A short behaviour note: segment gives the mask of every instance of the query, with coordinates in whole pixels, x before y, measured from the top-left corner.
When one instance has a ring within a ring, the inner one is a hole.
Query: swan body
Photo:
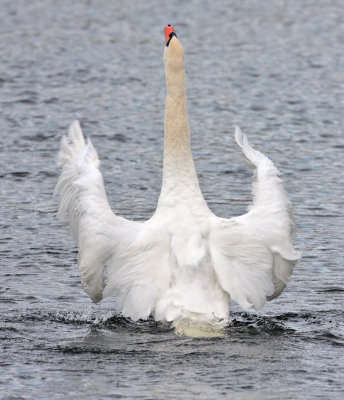
[[[60,194],[59,218],[68,218],[72,234],[78,245],[78,261],[83,287],[94,302],[98,302],[103,298],[114,295],[117,311],[134,320],[145,319],[151,315],[158,321],[228,321],[230,297],[245,309],[252,307],[258,309],[281,294],[300,255],[294,248],[291,240],[294,229],[294,222],[291,205],[287,197],[277,170],[271,161],[261,153],[251,148],[245,135],[236,127],[235,138],[254,173],[253,194],[253,204],[247,214],[229,219],[219,218],[210,211],[201,193],[190,148],[190,135],[187,116],[183,48],[172,27],[166,27],[166,46],[164,56],[167,91],[165,111],[165,137],[163,175],[161,192],[155,213],[148,221],[141,223],[127,220],[114,214],[108,203],[99,166],[99,159],[90,139],[85,140],[77,120],[71,124],[68,136],[63,138],[58,159],[63,169],[55,190]]]

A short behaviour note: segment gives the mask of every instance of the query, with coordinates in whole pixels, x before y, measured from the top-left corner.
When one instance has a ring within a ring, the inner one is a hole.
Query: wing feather
[[[248,213],[242,216],[229,219],[214,218],[210,239],[210,247],[215,270],[222,286],[231,296],[238,303],[245,309],[252,306],[256,309],[261,308],[267,300],[272,300],[280,295],[289,281],[293,268],[302,255],[294,249],[292,242],[292,236],[295,230],[295,223],[291,204],[286,194],[278,171],[270,159],[250,146],[246,137],[239,128],[236,128],[235,137],[238,144],[241,148],[249,166],[254,172],[254,181],[252,186],[253,202]]]
[[[58,163],[62,168],[62,172],[54,192],[59,193],[60,199],[58,214],[60,220],[68,220],[72,235],[78,245],[78,262],[83,285],[85,290],[94,302],[100,301],[103,297],[103,290],[105,286],[105,276],[104,265],[114,254],[118,256],[128,248],[141,228],[141,224],[116,216],[112,211],[108,202],[104,187],[102,175],[99,169],[100,162],[90,139],[85,142],[78,120],[70,125],[68,136],[62,138],[60,151],[58,157]]]

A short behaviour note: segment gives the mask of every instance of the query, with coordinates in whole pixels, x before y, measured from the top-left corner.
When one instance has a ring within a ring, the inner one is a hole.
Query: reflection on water
[[[344,196],[343,154],[344,144],[342,111],[343,101],[343,9],[341,1],[284,1],[262,2],[247,0],[231,5],[208,1],[170,2],[71,2],[4,0],[2,4],[0,86],[1,119],[0,222],[1,231],[0,330],[2,349],[0,386],[3,398],[48,398],[210,399],[343,398],[342,380],[343,360],[339,356],[344,344],[342,231],[344,224],[342,205]],[[298,230],[296,241],[304,256],[294,273],[294,282],[277,301],[271,302],[260,313],[246,313],[233,304],[230,324],[223,328],[220,337],[193,337],[176,334],[173,327],[149,320],[135,323],[115,315],[111,298],[95,307],[81,288],[75,248],[65,226],[56,222],[57,201],[51,196],[59,173],[54,164],[60,140],[72,120],[79,119],[86,135],[90,136],[101,158],[106,188],[113,209],[123,217],[144,221],[154,212],[160,188],[162,167],[164,102],[165,92],[162,59],[164,44],[163,27],[167,22],[174,25],[184,46],[187,75],[188,104],[193,152],[203,192],[212,210],[219,216],[228,217],[244,213],[250,201],[251,176],[234,141],[234,125],[240,125],[254,147],[266,153],[280,169],[294,206]]]

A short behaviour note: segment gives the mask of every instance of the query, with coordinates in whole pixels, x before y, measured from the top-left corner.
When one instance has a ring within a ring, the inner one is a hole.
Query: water
[[[3,0],[1,12],[0,70],[1,134],[1,195],[0,366],[1,399],[82,399],[86,398],[173,399],[284,399],[343,398],[344,297],[343,216],[344,180],[343,92],[343,24],[344,10],[342,1],[246,1],[227,3],[206,1],[74,2]],[[269,155],[283,173],[284,182],[294,204],[298,230],[295,243],[304,255],[294,274],[294,282],[277,301],[272,302],[259,312],[245,313],[233,304],[231,316],[234,322],[227,329],[225,338],[202,339],[178,336],[169,327],[149,321],[134,324],[115,315],[111,299],[94,306],[82,290],[76,264],[76,249],[65,226],[56,221],[57,200],[51,196],[59,174],[54,162],[60,139],[73,119],[80,119],[86,135],[90,135],[102,161],[102,168],[110,203],[118,214],[137,220],[145,220],[153,214],[160,189],[163,142],[164,73],[162,63],[164,44],[163,26],[172,23],[184,45],[186,55],[188,103],[193,152],[203,192],[216,215],[227,217],[244,213],[249,202],[251,177],[234,142],[233,125],[240,125],[254,146]]]

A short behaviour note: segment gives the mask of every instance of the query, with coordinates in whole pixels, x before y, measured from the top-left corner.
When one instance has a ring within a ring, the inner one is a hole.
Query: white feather
[[[292,244],[292,236],[295,226],[291,205],[287,197],[277,170],[271,161],[261,153],[255,150],[249,146],[246,136],[241,131],[237,126],[235,133],[235,137],[250,165],[254,169],[255,179],[252,190],[253,194],[253,204],[247,214],[228,220],[215,218],[212,232],[211,245],[214,266],[222,286],[244,309],[252,306],[256,309],[261,308],[267,300],[271,300],[280,295],[288,282],[294,266],[300,257],[300,253],[295,251]]]
[[[55,190],[60,196],[59,218],[68,219],[71,231],[79,249],[78,261],[83,287],[95,303],[105,297],[114,295],[116,308],[122,314],[135,320],[153,315],[156,320],[171,321],[182,326],[185,320],[221,324],[228,320],[230,297],[245,309],[252,307],[259,309],[269,300],[279,296],[288,282],[294,266],[301,255],[293,248],[291,237],[295,227],[291,204],[287,197],[277,170],[271,161],[261,153],[250,146],[246,137],[237,126],[235,133],[235,138],[254,174],[252,206],[246,215],[229,219],[218,218],[209,209],[200,190],[189,144],[189,130],[187,118],[183,53],[179,40],[174,35],[166,51],[164,60],[167,78],[167,95],[165,115],[165,141],[163,182],[157,209],[152,218],[144,223],[132,222],[117,216],[112,212],[108,203],[99,166],[98,156],[90,140],[85,141],[78,121],[71,123],[68,135],[62,139],[58,161],[63,169]]]
[[[184,193],[170,191],[167,197],[161,196],[155,215],[144,224],[126,220],[113,214],[107,200],[97,154],[89,139],[85,144],[79,124],[76,120],[71,126],[68,138],[63,138],[58,162],[64,167],[55,190],[60,193],[59,218],[68,217],[71,231],[79,247],[79,267],[84,288],[94,302],[115,294],[117,311],[135,320],[154,314],[156,319],[169,321],[187,318],[223,319],[228,317],[229,296],[245,309],[252,307],[258,309],[282,292],[300,255],[293,248],[291,240],[294,224],[291,206],[286,196],[277,170],[269,159],[249,146],[246,136],[236,127],[236,139],[255,174],[253,186],[253,205],[247,214],[227,220],[215,216],[202,201],[197,187],[191,187],[186,182]],[[107,278],[104,268],[107,264]]]
[[[58,158],[58,162],[62,167],[62,173],[54,191],[60,194],[60,202],[58,217],[62,220],[68,218],[71,232],[79,247],[78,261],[83,285],[85,290],[95,303],[103,298],[102,294],[105,284],[105,279],[104,265],[111,257],[114,251],[121,251],[124,242],[125,249],[134,239],[137,233],[141,228],[141,224],[129,221],[114,215],[109,206],[105,192],[97,154],[90,140],[85,143],[78,121],[74,121],[70,127],[68,136],[62,139],[61,148]]]

